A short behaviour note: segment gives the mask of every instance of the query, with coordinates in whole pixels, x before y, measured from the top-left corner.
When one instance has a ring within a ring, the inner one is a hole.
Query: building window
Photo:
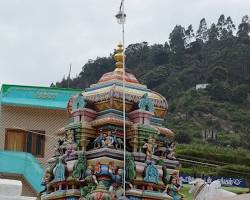
[[[44,157],[45,137],[45,132],[43,131],[31,130],[33,131],[26,131],[15,129],[6,129],[5,148],[6,150],[15,151],[27,152],[32,154],[35,156],[40,157]]]

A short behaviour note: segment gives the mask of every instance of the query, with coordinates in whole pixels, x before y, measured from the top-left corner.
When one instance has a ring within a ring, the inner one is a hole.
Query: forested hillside
[[[127,71],[132,72],[141,82],[145,84],[151,89],[157,91],[165,96],[169,103],[169,112],[166,118],[166,126],[173,130],[176,134],[175,139],[180,143],[186,143],[199,142],[204,141],[202,137],[205,133],[212,133],[216,135],[216,140],[209,139],[205,142],[228,147],[239,147],[250,148],[250,100],[249,96],[250,90],[250,20],[247,15],[242,18],[242,22],[236,27],[231,18],[221,15],[217,22],[208,27],[205,19],[201,20],[198,30],[193,30],[192,25],[185,27],[178,25],[175,26],[169,37],[166,36],[166,43],[150,45],[146,42],[129,45],[126,50],[126,65]],[[109,57],[99,57],[94,60],[90,60],[83,66],[82,70],[77,77],[70,79],[70,87],[83,89],[94,83],[100,78],[103,73],[113,70],[115,65],[112,52]],[[68,87],[68,80],[64,77],[63,80],[51,85],[59,87]],[[209,83],[206,89],[195,90],[195,85]]]

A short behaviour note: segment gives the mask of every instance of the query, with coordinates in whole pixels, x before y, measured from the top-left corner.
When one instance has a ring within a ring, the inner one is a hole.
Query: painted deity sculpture
[[[87,161],[85,155],[82,153],[80,153],[78,159],[78,161],[74,164],[72,176],[77,179],[79,180],[84,179],[86,170],[87,168]]]
[[[86,196],[86,200],[114,200],[116,199],[113,194],[108,192],[104,184],[102,183],[104,182],[100,182],[94,191]]]
[[[79,109],[84,108],[86,104],[86,102],[82,94],[80,92],[77,97],[74,99],[72,107],[72,111]]]
[[[178,175],[177,171],[174,171],[170,177],[169,181],[169,185],[168,183],[164,192],[168,193],[173,199],[174,200],[182,200],[184,197],[184,195],[180,193],[181,186],[180,183],[179,175]]]
[[[63,145],[65,141],[63,139],[59,139],[57,142],[57,145],[55,145],[55,149],[54,154],[55,157],[62,156],[64,154],[64,150]]]
[[[175,156],[176,142],[172,142],[169,148],[168,147],[168,151],[167,158],[172,159],[174,159],[175,161],[176,157]]]
[[[67,130],[65,138],[66,138],[65,145],[66,151],[66,155],[69,156],[74,155],[74,154],[77,149],[77,144],[75,142],[75,134],[73,129],[69,130]]]
[[[113,131],[115,132],[109,131],[105,133],[104,134],[102,130],[101,129],[98,135],[93,142],[94,146],[94,148],[99,148],[106,147],[111,148],[122,149],[123,143],[122,139],[118,137],[117,130]]]
[[[136,167],[133,156],[131,154],[127,154],[126,157],[126,177],[127,181],[131,181],[135,179],[136,175]]]
[[[151,160],[154,152],[155,146],[156,148],[155,140],[151,134],[148,139],[148,142],[143,145],[143,147],[146,151],[146,160]]]
[[[177,183],[176,184],[176,179],[172,179],[168,189],[169,190],[168,194],[174,199],[172,200],[181,200],[182,198],[182,197],[179,193],[180,188],[179,187]]]
[[[121,149],[123,145],[123,143],[122,139],[118,137],[118,132],[116,128],[113,134],[113,144],[114,148],[119,149],[117,148]]]
[[[40,192],[40,194],[41,194],[47,191],[48,187],[48,184],[52,181],[54,177],[53,173],[53,169],[54,169],[56,165],[55,164],[51,166],[46,168],[45,172],[41,185],[45,187],[43,191]]]
[[[101,129],[98,135],[95,139],[93,143],[94,144],[94,148],[98,147],[99,148],[104,146],[105,144],[104,140],[105,142],[105,137],[102,131]]]
[[[65,167],[63,163],[62,164],[62,159],[60,158],[59,157],[58,162],[53,171],[54,177],[54,181],[64,181],[65,179]]]
[[[158,169],[156,168],[152,162],[150,162],[146,168],[145,174],[144,181],[157,184],[158,183],[159,175]]]
[[[138,105],[140,109],[151,112],[154,112],[154,107],[153,103],[151,99],[149,99],[148,94],[149,93],[146,93],[140,98],[139,103]]]
[[[114,142],[111,131],[108,131],[108,133],[106,137],[105,136],[105,141],[104,142],[106,147],[113,147],[113,142]]]
[[[86,170],[84,179],[86,183],[86,185],[80,187],[81,197],[83,199],[85,199],[87,195],[93,192],[96,188],[98,184],[99,184],[95,175],[93,172],[93,168],[92,166],[88,166]]]
[[[164,146],[158,146],[155,151],[154,154],[162,157],[165,158],[173,160],[176,160],[175,153],[176,146],[176,142],[175,141],[171,142],[167,140],[164,142]]]

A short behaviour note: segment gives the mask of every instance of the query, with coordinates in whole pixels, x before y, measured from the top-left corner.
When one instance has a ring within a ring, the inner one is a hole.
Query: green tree
[[[153,64],[158,65],[162,65],[167,63],[168,62],[169,52],[169,47],[165,45],[165,46],[157,44],[155,44],[150,47],[151,51],[151,55]]]
[[[174,30],[171,32],[169,38],[170,48],[173,54],[173,59],[174,63],[178,64],[182,64],[184,59],[185,47],[185,40],[184,42],[185,34],[185,29],[181,26],[175,26]]]
[[[250,29],[250,21],[248,15],[244,15],[246,16],[243,16],[242,21],[239,25],[237,35],[239,39],[240,40],[244,42],[249,41],[250,35],[249,37]]]
[[[230,87],[226,82],[216,81],[215,82],[211,84],[209,88],[208,87],[209,94],[212,98],[212,99],[220,101],[229,101],[231,98],[231,91]]]
[[[226,81],[228,77],[228,72],[226,68],[219,66],[215,66],[217,67],[213,67],[211,71],[209,73],[209,80],[210,82],[217,81]]]
[[[207,23],[205,18],[201,19],[199,27],[196,34],[196,38],[198,41],[202,41],[204,43],[208,41],[208,32]]]
[[[216,27],[218,32],[218,36],[221,40],[225,34],[226,30],[226,22],[224,14],[223,14],[219,17]]]
[[[232,101],[236,103],[241,103],[245,102],[248,96],[248,85],[244,84],[240,84],[242,85],[239,85],[234,88],[233,87],[232,94]]]
[[[226,28],[228,36],[232,36],[236,28],[230,16],[228,18],[227,16],[226,23]]]
[[[185,48],[190,48],[192,41],[193,43],[195,39],[195,35],[193,30],[193,26],[191,25],[189,25],[187,29],[185,31]]]
[[[173,52],[177,54],[183,54],[185,49],[184,44],[185,33],[185,29],[181,26],[175,26],[174,30],[170,33],[170,38],[169,36],[170,42],[169,40],[170,44],[170,47]]]
[[[208,32],[209,41],[212,42],[217,41],[218,40],[218,36],[219,34],[217,30],[216,25],[213,23],[210,28]]]

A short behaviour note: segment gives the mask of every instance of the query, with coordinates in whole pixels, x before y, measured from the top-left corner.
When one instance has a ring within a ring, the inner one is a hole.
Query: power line
[[[222,164],[227,165],[231,164],[232,163],[228,163],[214,160],[210,160],[202,158],[198,158],[193,156],[184,155],[180,154],[176,154],[176,155],[179,159],[180,157],[183,158],[189,158],[194,160],[203,161],[208,161],[212,163]]]
[[[210,164],[208,163],[196,162],[198,161],[183,159],[177,159],[178,161],[182,161],[194,166],[198,166],[197,165],[209,168],[213,166],[214,168],[215,166],[217,170],[218,167],[222,167],[224,166]],[[227,169],[222,169],[222,171],[233,172],[231,173],[246,175],[250,176],[250,173],[242,172],[243,171],[238,171]]]
[[[216,165],[208,163],[201,162],[197,161],[184,159],[178,158],[179,161],[181,161],[193,163],[204,165],[206,165],[212,167],[217,167],[220,165]]]

